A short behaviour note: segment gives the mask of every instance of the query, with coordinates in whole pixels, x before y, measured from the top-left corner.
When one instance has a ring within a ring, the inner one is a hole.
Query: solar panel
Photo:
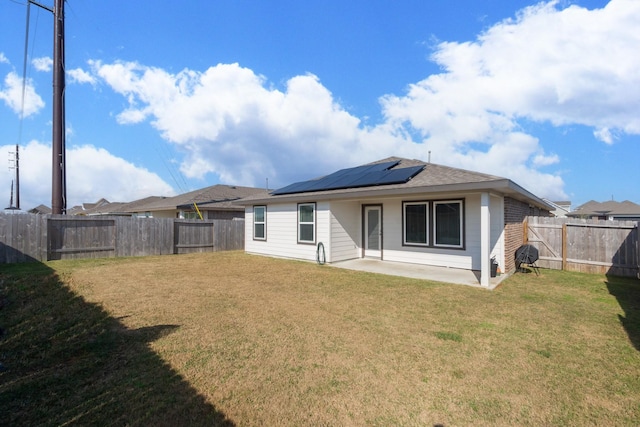
[[[280,194],[287,194],[303,192],[308,191],[307,189],[311,185],[309,181],[304,182],[300,182],[294,183],[280,189],[274,191],[271,193],[275,195]]]
[[[424,165],[416,166],[386,171],[384,176],[379,178],[377,184],[403,183],[414,177],[424,169]]]
[[[353,187],[358,187],[389,184],[402,183],[406,182],[422,170],[424,166],[416,166],[412,167],[391,170],[379,171],[368,173],[361,176],[350,185]]]
[[[272,192],[273,195],[292,194],[305,192],[364,187],[378,185],[404,183],[419,173],[425,166],[417,166],[395,169],[390,169],[399,164],[399,160],[387,162],[360,166],[352,168],[343,169],[321,178],[307,181],[298,182],[276,190]]]
[[[276,195],[281,194],[287,194],[314,191],[318,191],[341,188],[348,188],[348,182],[355,179],[362,174],[369,170],[385,170],[397,165],[400,161],[392,161],[370,165],[366,165],[350,168],[343,169],[321,178],[307,181],[298,182],[274,191],[272,194]]]

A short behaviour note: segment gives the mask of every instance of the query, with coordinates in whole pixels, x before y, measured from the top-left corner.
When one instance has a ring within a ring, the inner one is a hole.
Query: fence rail
[[[0,263],[14,263],[34,261],[43,261],[76,258],[91,258],[177,254],[231,250],[240,250],[244,248],[244,220],[190,220],[158,218],[106,217],[82,217],[58,215],[10,214],[0,213]]]
[[[638,222],[630,221],[619,221],[589,220],[561,218],[527,217],[525,231],[526,229],[525,241],[537,248],[539,252],[539,258],[537,265],[545,268],[605,274],[628,277],[638,277],[640,272],[640,246],[638,230]]]

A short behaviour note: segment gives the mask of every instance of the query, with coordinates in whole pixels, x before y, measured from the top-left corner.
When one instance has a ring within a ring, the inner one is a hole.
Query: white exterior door
[[[381,206],[367,206],[364,210],[364,230],[365,234],[364,239],[364,257],[370,257],[381,258],[382,240],[382,229],[381,216],[382,210]]]

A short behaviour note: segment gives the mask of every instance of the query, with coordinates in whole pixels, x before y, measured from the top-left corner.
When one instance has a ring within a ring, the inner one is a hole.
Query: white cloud
[[[202,72],[187,70],[172,75],[161,69],[128,62],[105,64],[95,62],[95,72],[116,91],[128,99],[130,106],[116,117],[120,123],[138,123],[148,118],[166,139],[187,149],[188,155],[181,169],[189,177],[201,177],[208,173],[217,173],[223,182],[250,185],[263,185],[265,178],[283,185],[298,175],[301,170],[314,173],[360,160],[363,131],[358,128],[359,120],[346,112],[334,101],[331,94],[314,75],[297,76],[289,80],[284,91],[266,87],[265,79],[252,71],[235,64],[221,64]],[[367,158],[375,160],[375,152]]]
[[[71,82],[83,84],[83,83],[87,83],[92,85],[96,85],[96,78],[90,73],[80,68],[68,70],[66,73],[69,78]]]
[[[158,176],[144,168],[139,167],[119,157],[113,155],[104,149],[87,145],[67,149],[67,190],[69,199],[86,201],[103,197],[111,201],[131,201],[153,195],[174,195],[174,190]]]
[[[424,143],[435,152],[444,152],[453,156],[463,154],[463,158],[450,162],[457,166],[469,158],[467,150],[481,142],[490,148],[485,153],[498,160],[496,146],[504,152],[506,144],[521,144],[521,157],[487,167],[489,163],[478,163],[480,168],[507,176],[522,184],[539,173],[537,168],[559,162],[557,155],[545,155],[537,141],[524,142],[511,137],[521,131],[518,120],[524,119],[556,125],[578,124],[596,128],[594,135],[604,142],[613,143],[612,133],[640,134],[640,116],[636,113],[640,108],[640,57],[636,53],[640,38],[640,1],[613,0],[603,9],[589,10],[574,5],[560,11],[557,2],[542,3],[526,8],[514,19],[505,20],[491,27],[475,41],[462,43],[448,42],[439,44],[431,58],[441,66],[443,72],[429,77],[411,86],[405,96],[387,96],[382,99],[383,110],[388,122],[399,128],[410,128],[423,135]],[[546,186],[555,180],[537,179],[528,187],[544,197],[555,190]],[[557,188],[551,197],[561,196]]]
[[[0,63],[7,63],[8,65],[9,61],[8,59],[3,52],[0,52]]]
[[[157,175],[111,154],[105,150],[88,145],[67,148],[66,152],[67,166],[67,208],[87,202],[93,202],[103,197],[111,201],[131,201],[153,195],[163,195],[170,196],[175,194],[174,190]],[[20,170],[21,208],[26,211],[40,204],[51,205],[51,145],[33,140],[20,149]],[[6,189],[7,198],[5,204],[9,204],[9,191],[15,172],[4,168],[0,174],[0,189]],[[15,145],[11,146],[0,146],[0,158],[9,158],[10,152],[15,152]]]
[[[28,117],[40,111],[45,105],[43,100],[36,92],[31,79],[27,79],[24,89],[24,107],[22,106],[23,94],[23,80],[14,72],[9,72],[5,78],[4,85],[0,90],[0,97],[8,107],[12,109],[16,114]]]
[[[617,133],[640,134],[640,56],[636,54],[640,39],[640,1],[612,0],[604,9],[589,10],[574,5],[561,9],[555,1],[524,8],[515,18],[499,22],[471,42],[440,42],[431,57],[443,70],[409,86],[405,94],[381,97],[384,121],[369,128],[343,108],[314,74],[295,76],[279,89],[251,70],[235,64],[220,64],[201,72],[186,69],[176,74],[134,62],[90,63],[94,74],[128,100],[128,106],[116,117],[122,125],[149,121],[163,136],[188,154],[180,167],[188,177],[201,177],[208,173],[218,174],[223,182],[262,186],[266,177],[276,186],[330,172],[339,167],[354,165],[392,155],[425,159],[431,150],[435,162],[506,176],[542,197],[565,198],[562,177],[542,170],[560,162],[558,155],[546,153],[537,137],[522,132],[519,119],[556,125],[580,124],[596,129],[594,136],[610,144]]]
[[[38,58],[34,58],[32,61],[34,68],[38,71],[43,72],[47,72],[51,71],[53,63],[53,62],[52,58],[48,57],[42,57]]]
[[[449,122],[442,121],[442,115],[429,116],[429,109],[419,105],[411,107],[417,119],[426,120],[425,134],[434,134],[428,145],[411,139],[412,132],[393,120],[368,128],[361,125],[360,120],[343,109],[315,75],[296,76],[290,79],[283,90],[268,86],[264,78],[236,64],[221,64],[200,73],[188,69],[176,74],[134,63],[119,62],[112,64],[96,63],[95,73],[129,101],[129,107],[117,116],[119,123],[139,123],[148,119],[164,138],[180,146],[188,154],[180,169],[187,177],[202,177],[208,173],[218,174],[222,182],[264,186],[265,178],[275,187],[294,181],[324,174],[340,167],[350,166],[392,155],[426,159],[429,148],[439,157],[433,160],[474,170],[482,169],[516,178],[521,185],[531,184],[533,190],[543,190],[544,195],[563,196],[561,179],[538,171],[534,168],[555,163],[558,157],[544,155],[536,138],[515,133],[509,120],[497,114],[470,111],[469,116],[451,117]],[[484,151],[471,151],[463,144],[480,135],[480,127],[495,147],[485,143]],[[527,145],[508,146],[515,140],[527,140]],[[524,165],[518,174],[512,166],[514,162]],[[501,132],[501,139],[491,139],[496,132]]]
[[[614,140],[614,135],[613,135],[611,130],[610,129],[605,127],[606,128],[601,128],[594,130],[593,134],[595,138],[605,143],[610,145],[613,144]]]
[[[540,154],[533,157],[533,164],[538,167],[541,167],[559,163],[560,159],[558,155],[546,155]]]

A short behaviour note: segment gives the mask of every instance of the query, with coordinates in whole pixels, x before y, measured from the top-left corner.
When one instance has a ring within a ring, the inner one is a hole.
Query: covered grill
[[[537,248],[530,244],[526,244],[521,246],[516,250],[515,255],[516,271],[524,271],[521,269],[521,265],[524,264],[531,266],[536,274],[538,276],[538,268],[536,264],[535,264],[539,257],[539,253]]]

